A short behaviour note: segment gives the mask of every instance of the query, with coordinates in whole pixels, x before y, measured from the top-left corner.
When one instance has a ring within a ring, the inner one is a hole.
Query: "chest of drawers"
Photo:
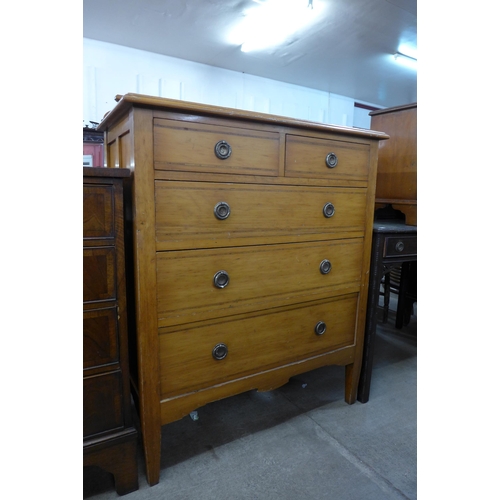
[[[138,486],[138,476],[136,450],[138,435],[133,423],[130,393],[129,375],[125,265],[123,181],[130,173],[127,169],[83,168],[83,173],[83,465],[88,466],[98,466],[114,475],[116,492],[123,494],[136,490]]]
[[[159,481],[161,426],[180,418],[206,403],[253,389],[270,390],[287,382],[291,376],[329,364],[345,366],[345,399],[349,404],[355,401],[361,361],[366,305],[378,146],[386,134],[332,126],[255,113],[127,93],[98,127],[105,132],[105,159],[108,167],[126,167],[134,172],[130,196],[134,258],[137,365],[135,388],[140,413],[148,482],[153,485]]]

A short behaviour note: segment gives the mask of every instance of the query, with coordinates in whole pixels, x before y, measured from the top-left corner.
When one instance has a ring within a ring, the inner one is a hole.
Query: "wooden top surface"
[[[399,221],[385,221],[379,220],[373,222],[373,229],[374,233],[386,233],[390,234],[411,233],[417,233],[417,225],[408,225],[403,222]]]
[[[96,167],[95,167],[83,167],[83,177],[112,177],[116,178],[121,177],[119,178],[129,177],[131,173],[129,169],[121,168]]]
[[[371,111],[369,114],[370,116],[374,116],[389,113],[406,110],[410,109],[417,108],[417,103],[412,103],[410,104],[394,107]]]
[[[120,96],[116,96],[117,104],[110,112],[106,114],[97,128],[98,131],[104,131],[125,114],[132,107],[142,107],[177,112],[202,114],[249,121],[303,128],[328,132],[332,132],[361,137],[366,137],[381,140],[389,139],[388,135],[383,132],[327,124],[256,112],[210,105],[131,93]]]

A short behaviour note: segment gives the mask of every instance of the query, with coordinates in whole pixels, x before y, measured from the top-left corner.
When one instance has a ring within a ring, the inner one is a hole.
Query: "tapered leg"
[[[349,404],[355,403],[356,399],[357,390],[358,382],[357,376],[355,381],[354,376],[355,372],[353,363],[350,364],[345,366],[345,402]]]
[[[161,451],[161,425],[154,425],[152,424],[143,429],[143,443],[147,480],[149,485],[152,486],[159,482]]]

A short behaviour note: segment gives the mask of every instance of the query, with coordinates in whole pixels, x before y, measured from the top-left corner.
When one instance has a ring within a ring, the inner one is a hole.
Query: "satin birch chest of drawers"
[[[127,93],[97,127],[105,133],[105,166],[132,170],[130,194],[135,295],[137,367],[133,382],[139,409],[148,481],[151,485],[159,482],[161,426],[178,419],[209,402],[250,390],[270,390],[285,384],[290,377],[325,365],[345,365],[345,401],[355,403],[362,356],[379,140],[388,139],[384,133],[314,123],[270,115]]]

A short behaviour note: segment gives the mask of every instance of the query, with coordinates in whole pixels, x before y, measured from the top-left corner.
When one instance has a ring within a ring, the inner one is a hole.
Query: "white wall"
[[[354,99],[330,93],[215,67],[84,38],[83,43],[83,121],[86,126],[90,121],[100,122],[106,112],[112,109],[116,103],[113,98],[118,94],[138,93],[261,112],[332,124],[370,128],[370,118],[367,111],[354,107]]]

